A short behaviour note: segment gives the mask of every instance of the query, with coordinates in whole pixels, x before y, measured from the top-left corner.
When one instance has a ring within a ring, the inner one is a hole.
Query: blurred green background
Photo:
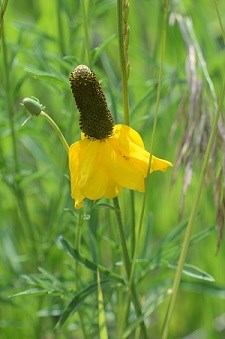
[[[21,126],[28,115],[21,103],[24,97],[35,96],[46,107],[45,111],[56,121],[70,144],[80,138],[79,117],[68,81],[69,73],[79,64],[88,64],[86,53],[82,2],[69,0],[40,1],[10,0],[5,14],[0,53],[0,284],[0,338],[82,338],[75,317],[71,317],[59,333],[54,333],[53,328],[69,299],[70,294],[74,287],[74,262],[58,244],[57,239],[61,235],[74,245],[78,212],[74,210],[71,197],[66,153],[53,130],[41,117],[33,117],[25,125]],[[166,46],[163,63],[164,69],[154,154],[173,162],[174,167],[165,174],[155,172],[150,178],[140,255],[137,276],[141,277],[138,287],[143,299],[159,301],[160,295],[171,287],[185,224],[189,216],[209,135],[211,124],[223,83],[225,64],[225,49],[214,1],[205,0],[191,1],[178,1],[169,1]],[[225,338],[225,307],[224,240],[216,256],[218,236],[217,227],[224,224],[224,148],[223,119],[210,162],[191,245],[186,262],[193,266],[183,276],[170,331],[170,338]],[[129,79],[130,124],[143,136],[147,150],[149,147],[156,101],[162,33],[163,7],[161,0],[130,1],[129,20],[130,29],[129,46],[130,75]],[[108,103],[116,122],[123,123],[123,106],[120,82],[121,78],[117,38],[116,0],[86,0],[85,4],[87,9],[90,41],[91,68],[99,78],[106,94]],[[88,201],[83,212],[84,223],[82,241],[82,253],[95,262],[117,270],[116,262],[122,259],[113,213],[104,206],[90,209]],[[151,338],[159,338],[168,303],[167,297],[159,307],[155,306],[147,321]],[[114,320],[117,312],[112,287],[103,291],[110,338],[116,338]],[[95,295],[90,297],[83,306],[90,338],[98,337]],[[125,191],[119,196],[129,243],[131,214],[128,206],[129,192]],[[138,225],[143,194],[135,193],[136,207],[136,221]],[[83,285],[95,278],[83,267],[82,272]],[[218,8],[223,24],[225,15],[225,3],[218,0]],[[26,290],[22,295],[12,298],[8,297]],[[208,273],[202,275],[194,266]],[[60,280],[60,288],[53,277]]]

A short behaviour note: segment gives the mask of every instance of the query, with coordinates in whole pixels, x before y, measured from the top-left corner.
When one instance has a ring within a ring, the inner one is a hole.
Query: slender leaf
[[[199,279],[204,280],[210,281],[212,282],[216,280],[209,274],[196,266],[188,264],[185,264],[182,272],[186,275]],[[167,266],[176,270],[177,266],[176,264],[168,263]]]
[[[103,265],[96,264],[83,256],[76,251],[76,250],[71,247],[67,241],[62,238],[64,237],[59,237],[59,241],[60,243],[63,247],[66,252],[74,259],[85,266],[86,268],[91,270],[92,271],[97,272],[97,270],[109,278],[118,282],[119,283],[125,284],[125,280],[123,278],[111,271],[102,266]]]
[[[9,298],[12,298],[17,297],[23,295],[43,295],[47,293],[48,293],[48,291],[43,289],[35,288],[31,288],[33,289],[30,289],[23,291],[17,293],[9,296]]]

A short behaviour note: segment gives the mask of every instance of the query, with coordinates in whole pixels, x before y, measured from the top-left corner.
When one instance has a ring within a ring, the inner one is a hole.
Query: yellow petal
[[[147,176],[147,172],[149,159],[149,153],[144,149],[131,141],[129,141],[129,148],[121,144],[121,139],[115,138],[111,138],[109,141],[112,146],[115,150],[122,155],[122,157],[128,160],[131,167],[140,172],[145,176]]]
[[[165,172],[168,167],[172,167],[173,166],[172,163],[166,160],[158,158],[154,156],[152,156],[152,160],[150,172],[154,171],[159,170],[163,172]]]
[[[75,201],[74,206],[76,209],[79,209],[83,207],[83,201],[85,197],[78,191],[77,191],[74,197]]]
[[[69,151],[69,166],[71,181],[71,194],[74,199],[74,190],[79,174],[79,166],[80,148],[80,142],[76,142],[70,146]]]
[[[89,144],[85,151],[85,153],[81,161],[80,168],[80,177],[78,183],[79,188],[83,195],[88,198],[92,200],[99,199],[104,196],[105,191],[108,181],[108,174],[105,169],[102,155],[103,153],[104,141],[94,140],[95,141],[89,140]]]
[[[114,146],[122,152],[124,156],[129,156],[132,166],[143,173],[147,177],[147,172],[150,155],[150,153],[144,149],[144,145],[142,139],[138,133],[130,127],[125,125],[115,125],[114,128],[115,135],[112,137]],[[172,166],[172,163],[166,160],[158,158],[153,155],[151,163],[150,173],[154,171],[159,170],[164,172],[168,167]]]
[[[82,132],[81,141],[75,143],[70,147],[69,154],[69,164],[71,180],[71,194],[75,201],[75,208],[81,208],[83,204],[83,199],[86,197],[93,200],[100,199],[101,197],[112,198],[118,195],[124,187],[144,192],[144,179],[147,175],[150,154],[144,149],[144,145],[142,139],[138,133],[127,125],[115,125],[112,136],[104,140],[92,140],[85,137]],[[173,165],[168,161],[152,156],[152,162],[150,172],[158,170],[165,171],[168,167]]]
[[[115,197],[121,192],[122,188],[122,187],[111,178],[108,181],[108,183],[106,187],[104,197],[110,199]]]
[[[114,135],[118,136],[119,139],[121,143],[124,147],[129,148],[129,145],[130,141],[139,146],[143,148],[144,148],[144,144],[142,139],[138,132],[135,131],[135,130],[128,126],[126,125],[118,124],[116,125],[115,125],[113,129]]]
[[[85,150],[85,145],[81,141],[77,142],[76,142],[70,146],[69,151],[69,166],[71,181],[71,195],[74,200],[75,198],[75,208],[80,208],[84,205],[83,204],[84,195],[82,195],[77,184],[79,178],[80,158],[82,158],[82,155]]]
[[[104,149],[104,153],[105,165],[112,179],[121,186],[124,187],[141,191],[144,191],[144,178],[143,173],[137,170],[131,165],[129,157],[130,156],[126,157],[120,150],[115,148],[113,139],[108,138],[105,143],[106,147]]]

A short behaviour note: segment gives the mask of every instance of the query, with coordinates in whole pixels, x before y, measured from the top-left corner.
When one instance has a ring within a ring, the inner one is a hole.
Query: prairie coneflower
[[[69,165],[71,181],[71,193],[72,197],[75,201],[75,208],[82,208],[84,198],[95,200],[102,198],[113,198],[117,196],[123,188],[144,192],[144,180],[148,173],[148,168],[150,153],[146,151],[141,137],[135,130],[128,126],[120,124],[115,125],[111,114],[107,106],[105,96],[95,75],[86,65],[79,65],[71,74],[70,79],[72,91],[78,108],[80,112],[80,116],[81,140],[72,144],[69,149]],[[150,169],[150,173],[157,170],[164,171],[172,164],[168,161],[152,156]]]

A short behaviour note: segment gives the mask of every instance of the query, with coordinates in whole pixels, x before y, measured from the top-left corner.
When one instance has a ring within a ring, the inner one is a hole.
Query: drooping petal
[[[79,173],[80,159],[85,149],[80,141],[78,141],[71,145],[69,149],[69,166],[71,181],[71,195],[74,200],[75,198],[75,207],[77,208],[81,208],[83,204],[82,202],[84,198],[84,197],[81,193],[79,187],[77,183],[79,179]]]
[[[89,144],[81,161],[80,168],[80,177],[78,183],[80,190],[84,196],[92,200],[97,200],[104,196],[105,191],[108,181],[108,175],[104,167],[103,154],[102,150],[104,145],[104,141],[94,140],[88,140]]]
[[[128,126],[124,125],[117,125],[113,128],[115,128],[115,134],[112,138],[112,142],[117,149],[120,149],[124,156],[129,157],[131,161],[131,165],[135,167],[136,169],[140,171],[147,177],[147,172],[148,166],[150,159],[150,153],[144,149],[144,145],[142,140],[139,134],[134,130]],[[164,172],[168,167],[172,166],[172,163],[163,159],[158,158],[152,155],[150,173],[154,171],[159,170]]]
[[[76,209],[79,209],[83,207],[83,201],[85,197],[78,189],[76,192],[76,193],[73,198],[75,201],[74,205]]]
[[[143,148],[144,148],[144,144],[142,139],[138,132],[135,131],[135,130],[128,126],[126,125],[118,124],[114,126],[113,131],[115,136],[119,136],[118,137],[121,143],[125,147],[130,148],[129,143],[132,142],[137,145]]]
[[[128,160],[129,160],[129,165],[138,171],[142,173],[142,175],[147,176],[148,163],[149,159],[149,153],[144,149],[138,145],[129,140],[129,147],[121,143],[121,139],[117,138],[111,138],[109,141],[115,151],[116,149],[118,153],[122,155],[122,157]]]
[[[108,183],[106,187],[104,197],[108,199],[111,199],[115,197],[121,192],[122,188],[118,183],[116,183],[110,176],[110,180],[109,178]]]
[[[102,166],[107,174],[108,180],[105,190],[104,197],[110,199],[115,197],[119,194],[123,187],[116,182],[112,177],[111,172],[112,174],[112,169],[110,168],[108,168],[108,161],[109,149],[107,144],[107,140],[102,143]]]
[[[165,172],[168,167],[172,167],[173,166],[172,163],[166,160],[158,158],[152,155],[152,159],[150,173],[153,171],[159,170],[163,172]]]
[[[127,156],[120,151],[120,149],[115,148],[113,139],[106,139],[106,146],[104,150],[105,156],[105,163],[112,179],[121,186],[126,188],[133,189],[140,191],[144,191],[144,177],[142,173],[133,167],[130,163],[129,154]]]

